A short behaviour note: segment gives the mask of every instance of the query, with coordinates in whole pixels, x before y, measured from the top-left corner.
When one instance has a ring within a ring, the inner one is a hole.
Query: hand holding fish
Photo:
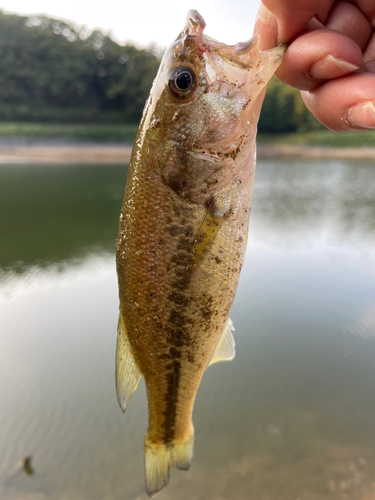
[[[338,1],[334,0],[263,0],[258,16],[255,30],[261,37],[263,49],[272,47],[279,43],[291,43],[276,74],[283,82],[300,89],[305,104],[318,120],[329,128],[338,131],[375,128],[375,39],[373,27],[375,23],[375,0]]]

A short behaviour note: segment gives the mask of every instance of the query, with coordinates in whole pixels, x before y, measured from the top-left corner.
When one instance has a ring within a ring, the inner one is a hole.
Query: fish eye
[[[187,67],[180,66],[175,68],[172,72],[169,78],[168,87],[170,91],[173,96],[179,99],[184,99],[190,96],[194,91],[196,87],[196,76],[191,68]]]
[[[182,91],[187,91],[190,87],[192,83],[191,73],[185,71],[183,72],[182,72],[177,76],[175,80],[175,84],[178,89]]]

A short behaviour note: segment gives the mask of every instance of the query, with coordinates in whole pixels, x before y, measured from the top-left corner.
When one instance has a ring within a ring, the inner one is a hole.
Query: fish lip
[[[206,26],[206,24],[203,18],[199,13],[198,11],[194,9],[190,9],[188,12],[187,17],[187,23],[189,23],[195,28],[199,31],[203,32]]]

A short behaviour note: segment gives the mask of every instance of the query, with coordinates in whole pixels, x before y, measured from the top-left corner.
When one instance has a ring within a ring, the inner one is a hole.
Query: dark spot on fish
[[[172,345],[177,348],[181,348],[182,347],[186,344],[186,340],[185,340],[188,336],[181,331],[176,330],[175,335],[170,341],[171,345]],[[186,332],[187,332],[186,328],[185,331]]]
[[[173,323],[174,325],[182,327],[180,326],[183,326],[185,324],[186,316],[179,311],[175,309],[172,309],[170,314],[169,321]]]
[[[180,233],[183,229],[182,227],[181,229],[181,227],[177,225],[174,225],[170,227],[170,234],[173,236],[175,236]]]
[[[222,264],[222,260],[217,256],[215,256],[215,259],[216,263],[220,264],[221,262]]]
[[[190,251],[193,245],[191,241],[186,239],[187,238],[183,237],[179,239],[177,245],[177,250],[181,250]]]
[[[169,352],[170,355],[173,360],[181,358],[181,351],[180,351],[174,347],[170,347]]]
[[[187,226],[185,230],[185,236],[187,237],[192,235],[193,233],[193,227],[191,226]]]
[[[175,272],[176,274],[180,279],[174,281],[172,284],[173,287],[179,290],[183,290],[187,288],[190,282],[190,277],[187,273],[188,269],[183,269],[181,270],[176,270]]]
[[[184,294],[177,291],[173,291],[175,292],[170,293],[168,297],[169,300],[177,305],[186,307],[188,305],[189,301],[187,297]]]
[[[187,358],[190,363],[194,363],[195,361],[195,357],[193,353],[189,351],[187,357]]]
[[[184,190],[187,188],[188,182],[187,180],[183,178],[180,172],[178,172],[178,173],[168,178],[168,183],[171,188],[178,194],[183,194]]]
[[[189,254],[185,253],[187,252],[180,251],[174,255],[171,259],[171,262],[174,263],[178,266],[182,266],[186,267],[189,263],[189,258],[190,260]]]

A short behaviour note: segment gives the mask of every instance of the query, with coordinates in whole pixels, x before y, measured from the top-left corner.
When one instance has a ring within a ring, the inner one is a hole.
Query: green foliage
[[[149,51],[138,49],[131,45],[122,46],[96,30],[88,36],[84,29],[78,30],[68,23],[40,16],[27,17],[5,14],[0,11],[0,120],[88,122],[97,121],[118,122],[136,122],[140,119],[143,107],[159,64],[158,58]]]
[[[324,127],[312,116],[305,106],[298,90],[283,84],[274,76],[268,85],[265,99],[263,105],[259,122],[259,133],[270,134],[290,133],[298,131],[303,131],[320,129]]]
[[[138,49],[131,45],[122,46],[99,31],[88,33],[86,29],[76,27],[69,23],[41,16],[28,17],[4,14],[0,9],[0,122],[14,122],[104,124],[138,123],[160,61],[151,50]],[[285,85],[274,77],[269,84],[259,123],[259,132],[266,134],[283,134],[323,129],[306,109],[298,91]],[[81,134],[76,130],[77,138]]]

